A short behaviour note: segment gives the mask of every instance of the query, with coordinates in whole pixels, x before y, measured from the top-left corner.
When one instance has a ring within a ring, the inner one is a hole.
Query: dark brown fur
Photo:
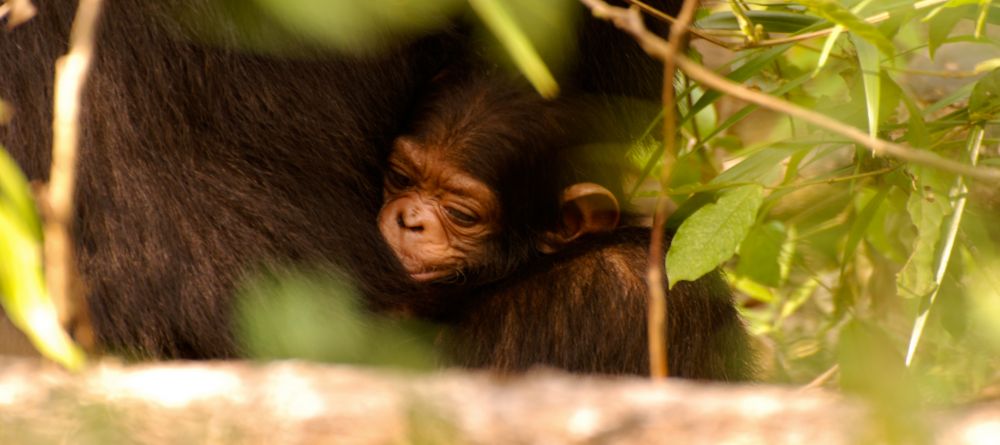
[[[621,228],[612,233],[588,238],[555,255],[542,258],[505,280],[483,289],[481,298],[471,300],[461,309],[455,326],[442,337],[443,348],[458,364],[473,367],[487,367],[501,371],[516,372],[540,365],[561,368],[575,372],[646,375],[649,371],[646,319],[649,294],[645,281],[650,230],[643,228]],[[733,381],[749,380],[753,377],[755,366],[748,335],[733,304],[731,292],[719,273],[715,272],[693,282],[681,282],[668,293],[670,375],[676,377]]]
[[[247,54],[186,41],[187,32],[167,17],[177,5],[198,6],[201,2],[116,1],[106,3],[96,55],[83,102],[77,223],[75,229],[81,271],[90,290],[87,297],[100,343],[108,349],[144,357],[208,358],[233,356],[238,352],[229,327],[232,286],[246,270],[276,262],[331,262],[357,278],[372,307],[392,306],[411,291],[373,225],[379,202],[378,162],[423,80],[437,72],[447,52],[441,39],[392,51],[380,57],[335,57],[319,52],[292,60]],[[73,1],[46,1],[35,19],[4,35],[0,50],[0,96],[14,104],[16,115],[9,127],[0,127],[0,139],[32,178],[45,179],[49,157],[53,61],[64,50]],[[412,51],[423,59],[406,56]]]

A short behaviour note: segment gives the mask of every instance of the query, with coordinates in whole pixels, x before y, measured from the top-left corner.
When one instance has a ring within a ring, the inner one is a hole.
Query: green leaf
[[[978,74],[979,73],[983,73],[997,69],[1000,69],[1000,58],[994,58],[985,60],[976,64],[973,71]]]
[[[547,98],[552,98],[558,95],[559,88],[555,79],[531,41],[514,18],[504,6],[500,0],[470,0],[470,5],[487,27],[496,37],[507,51],[518,68],[541,95]]]
[[[836,26],[827,37],[825,41],[815,68],[813,75],[814,77],[818,75],[823,67],[825,66],[834,47],[841,34],[843,33],[844,28],[840,26]]]
[[[958,88],[943,98],[932,104],[923,110],[924,116],[932,116],[940,110],[953,105],[959,102],[963,102],[965,98],[971,94],[971,92],[976,84],[972,83],[968,83]]]
[[[833,29],[825,42],[815,69],[813,76],[815,77],[826,63],[834,47],[836,42],[845,29],[840,25],[836,25]],[[851,13],[860,13],[872,0],[863,0],[851,9]]]
[[[958,22],[971,14],[972,8],[948,8],[924,19],[928,22],[928,46],[929,56],[933,59],[937,50],[946,40]]]
[[[857,34],[851,32],[851,38],[856,47],[859,64],[862,71],[862,78],[865,90],[866,106],[867,111],[869,136],[878,137],[880,118],[880,105],[881,91],[879,54],[873,46],[866,41],[858,38]]]
[[[438,361],[432,347],[435,334],[433,327],[405,320],[396,320],[374,315],[364,309],[357,297],[357,293],[347,278],[336,274],[283,271],[279,270],[255,277],[245,284],[235,307],[235,326],[245,350],[250,357],[269,360],[294,358],[318,361],[421,370],[432,369]]]
[[[882,204],[887,194],[887,190],[883,189],[878,192],[863,208],[854,220],[845,245],[843,259],[841,263],[841,268],[842,274],[847,264],[852,261],[855,253],[863,237],[874,218],[878,209]]]
[[[12,222],[18,224],[22,230],[26,231],[36,239],[41,239],[41,226],[27,181],[21,171],[4,149],[0,146],[0,207],[7,207],[11,213]]]
[[[749,156],[723,172],[711,181],[712,184],[719,184],[745,182],[757,182],[763,184],[769,183],[780,170],[782,161],[793,154],[806,149],[798,147],[791,148],[787,147],[769,147]]]
[[[764,286],[748,277],[734,277],[731,275],[727,276],[731,279],[730,285],[739,292],[748,296],[753,299],[761,302],[770,303],[774,302],[777,298],[769,287]]]
[[[925,22],[934,18],[940,13],[949,9],[959,8],[959,7],[978,4],[981,0],[950,0],[937,7],[927,14],[928,15],[924,18]]]
[[[740,259],[736,270],[738,274],[745,276],[759,283],[772,287],[779,287],[783,279],[787,274],[787,267],[783,272],[781,261],[783,257],[782,253],[788,240],[788,232],[783,224],[779,221],[770,221],[765,224],[758,225],[752,228],[739,247]]]
[[[891,58],[895,52],[892,42],[881,33],[878,28],[857,16],[834,0],[804,0],[800,2],[808,7],[813,12],[829,21],[847,28],[850,32],[874,44],[882,53]]]
[[[45,287],[43,274],[41,232],[26,179],[4,149],[0,149],[0,303],[11,322],[25,333],[39,351],[45,356],[71,369],[78,369],[84,365],[85,357],[81,349],[75,345],[60,325],[55,306]]]
[[[815,278],[809,278],[799,287],[795,289],[782,305],[778,313],[778,321],[779,323],[796,313],[810,298],[819,286],[820,282]]]
[[[679,281],[688,280],[692,281],[713,270],[720,264],[732,257],[754,223],[758,211],[763,201],[763,187],[755,184],[732,189],[722,194],[717,202],[703,207],[694,213],[680,225],[666,258],[666,268],[671,288]]]
[[[743,13],[755,24],[762,25],[767,32],[792,33],[800,31],[819,22],[821,20],[809,15],[778,11],[768,11],[750,10]],[[731,12],[717,12],[695,22],[695,26],[702,29],[735,30],[740,30],[738,18]]]
[[[926,124],[923,118],[923,113],[912,97],[907,94],[902,94],[902,88],[889,76],[884,76],[883,79],[888,87],[896,91],[896,96],[900,98],[907,110],[908,114],[908,118],[907,131],[905,137],[911,146],[918,148],[927,148],[931,145],[930,136]]]
[[[974,122],[986,121],[996,119],[1000,114],[1000,69],[996,69],[982,78],[975,84],[969,100],[969,108],[970,120]]]
[[[917,297],[928,295],[935,288],[934,271],[937,247],[941,237],[941,229],[944,219],[952,210],[948,197],[948,190],[954,178],[933,168],[913,167],[913,171],[917,178],[918,189],[912,192],[907,203],[907,209],[912,222],[917,229],[917,234],[910,257],[897,276],[897,293],[905,297]]]

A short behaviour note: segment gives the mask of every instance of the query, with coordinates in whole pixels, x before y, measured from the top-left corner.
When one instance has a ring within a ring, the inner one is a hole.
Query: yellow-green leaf
[[[83,351],[75,345],[60,325],[55,306],[46,289],[43,274],[41,235],[38,218],[34,209],[26,180],[5,150],[0,149],[0,301],[7,316],[15,326],[24,331],[35,346],[43,355],[71,369],[79,369],[84,363],[85,357]]]
[[[879,55],[875,48],[865,40],[857,38],[857,34],[852,33],[851,36],[857,50],[857,55],[860,67],[862,71],[862,78],[865,91],[866,105],[868,121],[868,134],[874,138],[878,136],[880,117],[880,107],[881,89]]]

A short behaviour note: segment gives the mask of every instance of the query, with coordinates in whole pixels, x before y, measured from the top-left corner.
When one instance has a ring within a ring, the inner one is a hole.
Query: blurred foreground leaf
[[[364,310],[358,302],[356,293],[344,277],[318,274],[283,272],[260,277],[250,282],[238,300],[237,311],[237,329],[248,356],[265,359],[297,358],[318,361],[414,369],[433,369],[438,363],[432,348],[433,330],[427,325],[378,317]]]
[[[14,325],[24,331],[35,346],[43,355],[71,369],[78,369],[84,365],[85,356],[82,350],[73,342],[60,325],[55,306],[46,289],[43,274],[41,229],[26,179],[5,150],[0,149],[0,300],[7,315]]]
[[[921,407],[922,399],[917,381],[903,365],[902,355],[890,335],[876,325],[855,320],[848,323],[841,333],[838,353],[841,387],[847,392],[861,396],[870,401],[874,409],[873,413],[881,430],[876,433],[880,436],[875,443],[899,443],[916,444],[929,442],[924,426],[915,422],[916,414]]]
[[[519,70],[543,97],[552,98],[558,95],[559,87],[554,77],[546,65],[532,41],[526,33],[521,24],[509,10],[501,0],[470,0],[470,4],[478,16],[498,40]],[[538,7],[532,4],[531,8]]]
[[[254,0],[258,4],[289,29],[329,44],[341,50],[365,50],[382,43],[384,38],[394,35],[418,34],[439,28],[448,23],[449,17],[455,14],[464,3],[459,0],[375,0],[353,1],[299,0]]]

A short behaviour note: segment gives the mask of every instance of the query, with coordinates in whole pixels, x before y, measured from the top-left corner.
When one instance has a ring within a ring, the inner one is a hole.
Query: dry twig
[[[86,347],[93,347],[93,336],[77,270],[71,232],[74,210],[74,199],[78,154],[80,105],[82,92],[93,57],[97,22],[102,4],[102,0],[81,0],[71,30],[69,52],[56,61],[55,88],[53,111],[53,145],[52,162],[46,196],[48,204],[45,214],[45,258],[46,276],[50,292],[60,311],[60,319],[64,326],[68,326],[75,339]]]
[[[665,267],[665,253],[663,247],[666,220],[675,207],[672,201],[663,193],[669,186],[677,160],[677,124],[674,82],[676,66],[672,60],[665,58],[662,101],[664,108],[664,141],[663,168],[661,176],[661,191],[654,216],[647,271],[647,281],[650,291],[650,298],[647,323],[650,358],[650,375],[655,379],[669,377],[669,366],[667,316],[668,307],[664,285]],[[675,52],[680,52],[687,42],[686,35],[698,6],[698,0],[685,0],[678,19],[671,27],[668,45]]]

